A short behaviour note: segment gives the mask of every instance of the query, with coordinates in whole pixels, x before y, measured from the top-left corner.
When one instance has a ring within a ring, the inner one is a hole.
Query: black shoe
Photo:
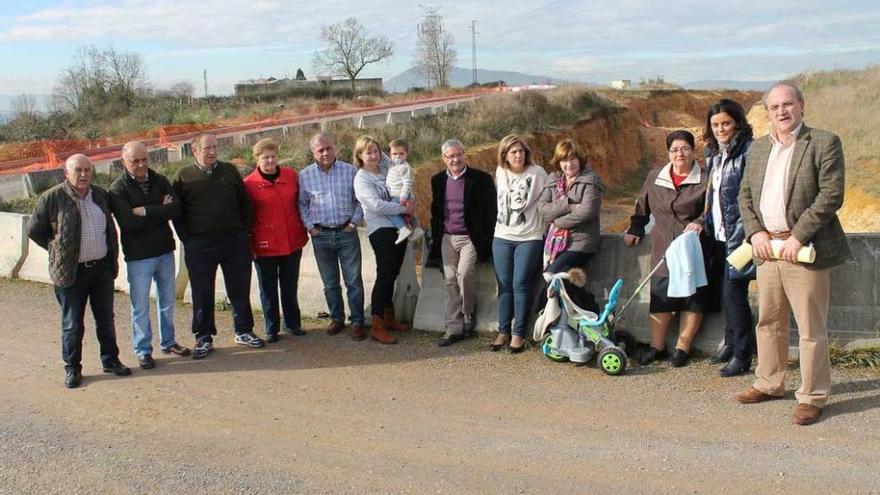
[[[66,376],[64,384],[66,388],[72,389],[80,386],[82,378],[81,370],[71,369],[66,369]]]
[[[138,361],[140,368],[145,369],[153,369],[156,365],[155,361],[150,354],[146,354],[138,357]]]
[[[524,342],[523,344],[517,347],[510,345],[507,348],[510,354],[517,354],[522,352],[526,349],[526,345]]]
[[[445,334],[438,342],[438,346],[445,347],[450,345],[456,342],[463,340],[469,336],[462,334]]]
[[[268,343],[275,343],[279,341],[279,337],[277,333],[270,333],[266,335],[265,342]]]
[[[733,350],[732,345],[726,344],[720,347],[709,359],[709,363],[714,364],[722,363],[727,362],[732,358],[733,354]]]
[[[505,334],[499,334],[501,335],[505,335],[506,338],[500,343],[494,343],[490,344],[489,349],[492,352],[497,352],[508,346],[510,340],[510,336]]]
[[[669,360],[672,366],[677,368],[685,366],[688,362],[689,358],[689,353],[683,350],[679,349],[675,349],[672,355]]]
[[[734,356],[724,367],[720,369],[719,374],[722,377],[730,377],[748,373],[751,367],[751,360],[744,360]]]
[[[116,361],[103,365],[103,371],[106,373],[112,373],[117,376],[127,376],[131,374],[131,370],[127,367],[123,365],[120,361],[116,360]]]
[[[666,349],[660,350],[653,347],[649,347],[649,349],[643,352],[639,360],[640,365],[645,366],[650,364],[656,361],[664,359],[668,357],[668,353]]]
[[[294,336],[304,336],[308,333],[301,328],[292,329],[286,328],[285,331],[290,334]]]

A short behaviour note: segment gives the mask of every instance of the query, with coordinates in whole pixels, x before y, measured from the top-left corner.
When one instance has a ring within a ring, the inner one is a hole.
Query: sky
[[[749,81],[777,80],[807,70],[859,68],[880,62],[880,2],[873,0],[728,1],[724,2],[620,0],[600,2],[572,0],[485,0],[478,2],[435,1],[421,5],[436,8],[455,40],[458,66],[471,68],[471,20],[477,20],[477,64],[480,69],[503,70],[603,84],[615,79],[639,79],[659,76],[676,83],[713,79]],[[395,45],[393,59],[367,68],[362,76],[390,78],[411,66],[418,22],[425,11],[418,2],[399,0],[322,0],[318,1],[246,0],[0,0],[0,94],[51,94],[59,73],[72,64],[76,48],[89,44],[135,52],[143,57],[152,86],[161,89],[186,80],[202,91],[202,71],[207,69],[209,94],[230,94],[236,81],[261,77],[292,77],[300,67],[309,79],[313,79],[312,56],[322,46],[318,36],[322,26],[340,22],[353,15],[373,34],[387,35]]]

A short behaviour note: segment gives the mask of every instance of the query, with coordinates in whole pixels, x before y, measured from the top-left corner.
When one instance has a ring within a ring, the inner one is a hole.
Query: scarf
[[[560,254],[568,249],[570,238],[570,230],[557,227],[551,222],[545,241],[544,252],[546,260],[544,268],[545,270]],[[556,179],[556,188],[554,196],[554,200],[558,200],[566,197],[568,192],[565,176],[562,176]]]

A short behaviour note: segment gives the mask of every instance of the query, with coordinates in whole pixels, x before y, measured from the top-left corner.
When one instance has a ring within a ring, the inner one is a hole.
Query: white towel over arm
[[[688,297],[696,293],[697,288],[708,285],[701,245],[697,233],[690,231],[682,234],[675,239],[666,250],[665,257],[669,274],[669,279],[667,297]]]

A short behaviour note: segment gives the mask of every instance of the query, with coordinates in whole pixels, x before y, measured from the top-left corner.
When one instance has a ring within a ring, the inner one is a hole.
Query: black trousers
[[[396,228],[380,228],[368,236],[376,258],[377,274],[371,296],[372,314],[383,317],[385,308],[390,308],[393,304],[393,297],[396,280],[406,253],[407,243],[395,244],[398,234]]]
[[[298,302],[298,281],[302,251],[301,249],[284,256],[271,256],[257,257],[254,261],[260,289],[260,295],[264,318],[266,335],[278,334],[280,327],[280,310],[283,310],[284,326],[292,331],[301,329],[301,314]],[[279,285],[281,299],[279,308]]]
[[[253,315],[249,297],[251,280],[251,253],[247,234],[241,230],[227,233],[192,236],[185,241],[185,261],[189,274],[192,293],[193,312],[192,331],[197,341],[213,341],[212,336],[217,334],[214,315],[215,305],[215,281],[218,265],[222,270],[227,294],[232,307],[235,334],[252,332],[254,324]]]
[[[84,264],[79,264],[75,281],[72,286],[64,288],[55,286],[54,290],[62,311],[61,329],[62,333],[62,356],[66,369],[81,370],[82,344],[85,330],[84,319],[86,304],[90,305],[95,324],[95,329],[100,348],[100,357],[103,365],[108,365],[118,360],[118,347],[116,341],[113,306],[114,282],[112,262],[106,258],[88,267]]]

